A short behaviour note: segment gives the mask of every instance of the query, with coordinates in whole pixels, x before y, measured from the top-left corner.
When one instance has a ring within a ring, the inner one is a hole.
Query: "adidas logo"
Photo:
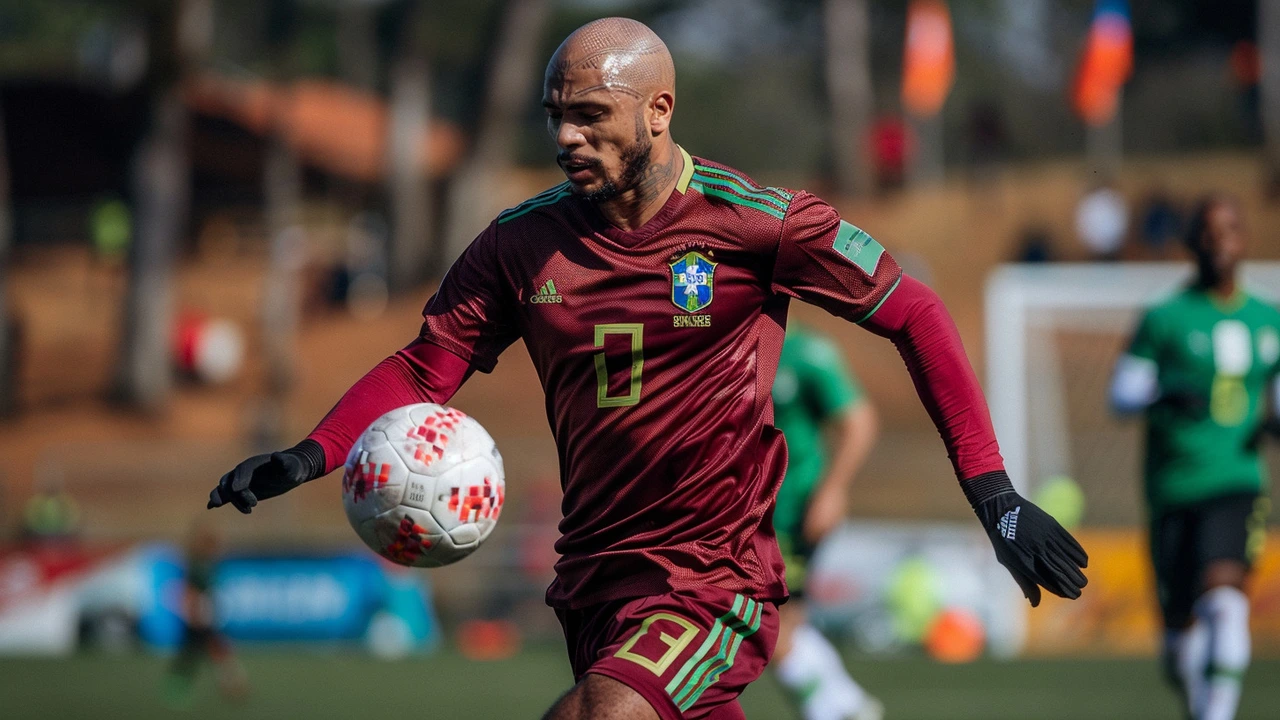
[[[542,286],[530,297],[529,301],[534,304],[559,304],[563,302],[563,296],[557,292],[554,280],[550,279]]]
[[[1016,536],[1017,522],[1021,507],[1017,506],[1016,508],[1005,513],[999,523],[999,529],[1001,536],[1010,541],[1014,540]]]

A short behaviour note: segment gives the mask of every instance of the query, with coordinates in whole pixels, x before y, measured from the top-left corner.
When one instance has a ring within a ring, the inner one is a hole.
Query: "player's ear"
[[[657,136],[666,132],[669,128],[674,109],[674,95],[669,91],[662,91],[655,94],[649,104],[649,128],[652,135]]]

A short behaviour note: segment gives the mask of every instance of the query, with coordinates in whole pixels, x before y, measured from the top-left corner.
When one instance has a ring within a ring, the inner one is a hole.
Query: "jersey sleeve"
[[[827,339],[814,338],[807,340],[801,351],[800,375],[803,395],[818,417],[825,420],[845,410],[859,405],[863,400],[864,394],[861,386],[850,371],[838,347]]]
[[[438,290],[428,301],[423,312],[424,320],[420,334],[422,340],[439,346],[465,360],[475,369],[488,373],[496,366],[498,356],[520,336],[512,314],[513,301],[508,297],[498,258],[496,233],[498,228],[495,222],[479,235],[449,269]]]
[[[870,318],[901,280],[901,268],[876,240],[857,227],[841,219],[834,208],[809,193],[799,192],[794,196],[785,215],[779,240],[772,282],[773,291],[791,296],[822,308],[835,315],[860,324]]]
[[[1154,311],[1147,311],[1143,316],[1138,325],[1130,342],[1127,354],[1131,356],[1155,362],[1158,358],[1160,340],[1159,335],[1159,317]]]

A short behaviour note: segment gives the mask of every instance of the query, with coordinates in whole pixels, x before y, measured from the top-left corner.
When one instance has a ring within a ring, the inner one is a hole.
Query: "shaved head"
[[[567,37],[553,55],[546,70],[545,83],[547,87],[560,84],[575,70],[598,76],[599,83],[575,89],[575,94],[584,94],[600,89],[627,94],[641,101],[657,91],[674,93],[675,75],[674,64],[665,43],[647,26],[637,21],[625,18],[612,17],[594,21],[579,28]]]
[[[547,129],[558,146],[557,163],[565,173],[574,192],[590,200],[616,225],[627,226],[643,221],[658,209],[675,188],[683,161],[669,131],[675,103],[675,71],[671,55],[662,40],[643,23],[624,18],[606,18],[581,26],[563,41],[549,61],[544,78],[543,106],[547,113]]]

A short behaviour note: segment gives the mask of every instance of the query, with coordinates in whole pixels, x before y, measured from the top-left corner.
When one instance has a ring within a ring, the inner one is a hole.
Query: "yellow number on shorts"
[[[615,653],[616,657],[628,660],[644,667],[660,677],[693,640],[699,631],[698,627],[688,620],[669,613],[657,613],[646,618],[637,632]],[[647,634],[652,624],[659,620],[665,620],[681,626],[684,630],[678,637],[674,637],[665,632],[659,632],[659,640],[669,648],[655,661],[633,652],[632,649],[640,639]]]

